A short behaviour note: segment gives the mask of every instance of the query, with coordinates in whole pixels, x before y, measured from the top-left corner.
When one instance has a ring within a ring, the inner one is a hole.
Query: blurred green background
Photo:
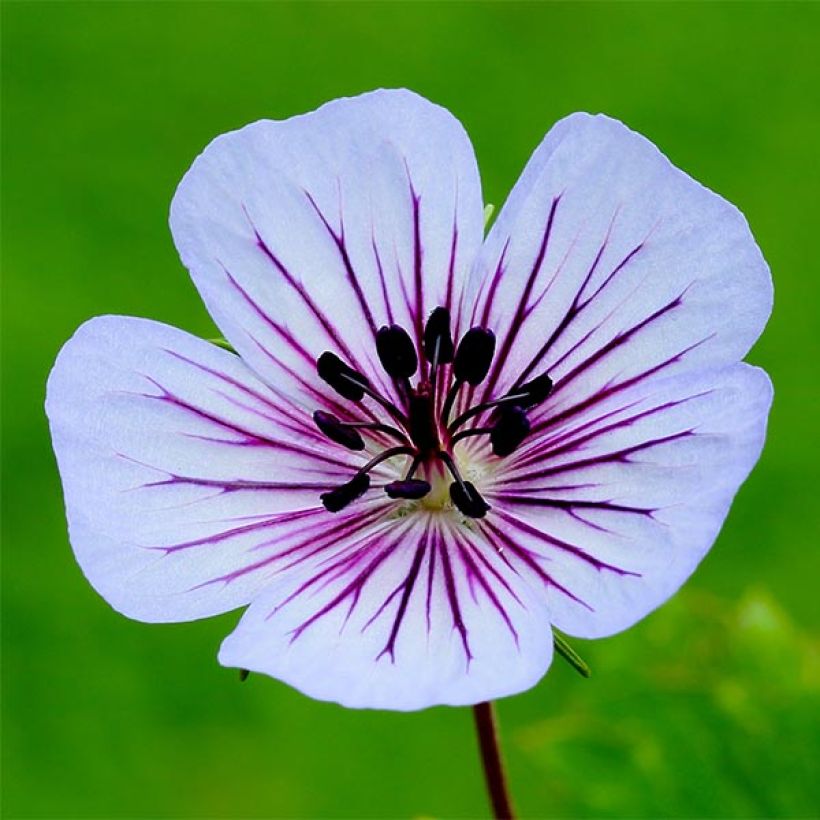
[[[208,337],[215,332],[173,249],[165,218],[174,187],[195,155],[215,135],[261,117],[286,118],[332,98],[382,86],[408,86],[446,106],[462,120],[475,142],[488,201],[500,204],[530,152],[553,121],[572,110],[606,111],[648,135],[678,164],[744,210],[774,272],[777,308],[751,359],[771,372],[777,390],[767,447],[757,469],[742,490],[717,545],[681,595],[626,635],[579,646],[595,670],[587,682],[559,662],[538,688],[499,704],[512,783],[521,814],[533,817],[786,817],[818,815],[818,524],[819,321],[818,196],[820,189],[820,4],[623,4],[8,2],[2,4],[3,178],[3,815],[10,818],[466,817],[487,815],[469,710],[437,709],[412,715],[350,711],[311,701],[275,681],[252,676],[244,685],[215,662],[215,651],[237,615],[179,626],[147,626],[122,619],[93,593],[74,562],[66,538],[59,485],[42,410],[45,377],[61,344],[86,317],[109,312],[154,317]]]

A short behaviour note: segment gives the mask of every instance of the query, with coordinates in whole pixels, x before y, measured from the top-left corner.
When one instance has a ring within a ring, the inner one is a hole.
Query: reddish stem
[[[496,820],[514,820],[514,813],[502,761],[495,715],[492,702],[484,702],[474,705],[473,710],[487,788]]]

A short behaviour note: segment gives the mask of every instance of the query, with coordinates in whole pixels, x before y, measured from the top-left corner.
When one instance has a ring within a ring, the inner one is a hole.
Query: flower
[[[760,333],[772,308],[771,276],[742,216],[734,207],[678,170],[646,139],[608,117],[573,114],[555,125],[535,151],[485,240],[480,175],[463,127],[445,110],[408,91],[375,91],[283,122],[261,121],[213,140],[185,176],[171,205],[171,229],[183,262],[235,354],[168,326],[137,318],[102,316],[85,323],[61,351],[48,383],[47,410],[64,489],[70,536],[79,564],[98,592],[120,613],[147,622],[186,621],[249,606],[218,654],[221,663],[272,675],[315,697],[351,706],[411,710],[438,704],[473,704],[533,687],[551,664],[553,626],[574,637],[593,638],[623,631],[668,599],[692,572],[714,541],[736,492],[761,453],[772,392],[767,374],[740,361]]]

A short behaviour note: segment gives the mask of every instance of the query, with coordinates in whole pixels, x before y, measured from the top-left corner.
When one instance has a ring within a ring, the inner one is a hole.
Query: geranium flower
[[[144,319],[104,316],[85,323],[62,350],[49,380],[47,408],[64,487],[71,542],[87,579],[116,610],[141,621],[186,621],[249,606],[218,654],[222,664],[269,674],[312,696],[350,706],[410,710],[438,704],[471,704],[525,690],[542,678],[552,659],[553,626],[572,636],[595,638],[625,630],[673,595],[714,542],[735,494],[760,454],[772,392],[765,372],[740,362],[768,320],[772,297],[769,272],[743,217],[734,207],[678,170],[646,139],[606,116],[571,115],[554,126],[534,153],[485,240],[482,196],[475,156],[462,126],[446,111],[407,91],[376,91],[283,122],[261,121],[215,139],[195,162],[176,191],[170,223],[178,250],[216,323],[238,355],[171,327]]]

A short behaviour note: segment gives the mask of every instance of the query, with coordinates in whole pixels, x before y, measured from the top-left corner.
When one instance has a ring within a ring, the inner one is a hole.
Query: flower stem
[[[489,702],[482,702],[473,707],[474,716],[487,788],[496,820],[514,820],[514,814],[503,765],[493,704]]]

